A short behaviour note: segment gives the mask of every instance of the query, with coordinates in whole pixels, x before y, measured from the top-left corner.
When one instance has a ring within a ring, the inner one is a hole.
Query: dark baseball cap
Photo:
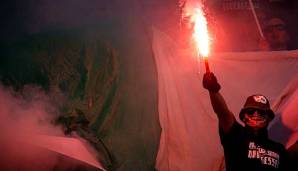
[[[265,96],[258,94],[254,95],[252,95],[248,97],[245,103],[243,108],[241,110],[239,116],[242,121],[243,121],[244,115],[245,112],[250,109],[255,109],[264,111],[269,117],[272,120],[274,117],[275,116],[273,111],[271,110],[269,101]]]

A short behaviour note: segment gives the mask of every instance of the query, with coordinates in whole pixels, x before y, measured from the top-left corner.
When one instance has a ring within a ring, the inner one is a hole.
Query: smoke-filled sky
[[[25,34],[51,30],[73,28],[80,27],[86,25],[98,24],[113,17],[117,19],[123,16],[123,14],[138,10],[142,13],[139,16],[145,15],[145,20],[151,20],[147,17],[149,13],[154,14],[164,12],[167,10],[165,9],[172,10],[177,4],[177,0],[165,0],[161,1],[157,0],[152,0],[148,1],[144,0],[70,0],[24,0],[20,1],[16,0],[5,0],[0,7],[1,15],[1,35],[2,39],[16,38]],[[162,22],[168,22],[166,19]],[[163,8],[163,10],[159,9]]]
[[[168,34],[177,35],[177,31],[179,27],[181,15],[181,9],[178,8],[180,2],[195,2],[196,0],[124,0],[33,0],[5,0],[0,7],[1,15],[0,41],[14,40],[29,34],[49,31],[54,30],[69,29],[85,27],[92,27],[95,25],[100,26],[106,23],[115,22],[125,25],[137,25],[148,24],[147,26],[153,25],[157,27]],[[241,14],[238,12],[241,10],[234,9],[234,11],[222,11],[210,17],[214,19],[215,25],[212,29],[215,29],[217,33],[214,33],[217,45],[216,49],[225,51],[230,50],[242,51],[255,49],[259,38],[258,33],[254,33],[256,29],[256,25],[253,20],[250,10],[243,10]],[[278,1],[262,0],[256,0],[256,4],[259,8],[261,3],[265,10],[274,12],[278,11],[288,20],[289,26],[289,30],[291,33],[294,41],[298,40],[297,31],[297,24],[291,21],[296,19],[298,15],[297,3],[293,0],[282,0]],[[207,0],[208,7],[216,9],[223,8],[224,2],[232,2],[223,0]],[[242,2],[239,4],[244,4],[248,0],[234,0],[233,2]],[[243,41],[243,36],[248,37]],[[259,14],[260,21],[262,16]],[[136,17],[133,19],[130,17]]]
[[[106,17],[108,2],[107,0],[89,0],[85,1],[81,0],[75,0],[71,1],[67,0],[56,0],[52,1],[48,0],[25,0],[21,1],[15,0],[6,0],[2,6],[1,4],[1,17],[3,22],[1,30],[3,34],[3,32],[10,33],[6,36],[17,36],[14,34],[21,34],[29,32],[29,33],[43,31],[41,30],[53,29],[77,26],[84,24],[92,23],[100,20],[100,17]]]

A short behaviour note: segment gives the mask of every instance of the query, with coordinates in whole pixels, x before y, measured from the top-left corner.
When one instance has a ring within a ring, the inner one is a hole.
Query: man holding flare
[[[194,27],[193,39],[194,38],[199,53],[204,59],[206,70],[203,79],[203,87],[208,90],[213,109],[217,116],[219,121],[219,132],[221,141],[224,151],[226,166],[226,171],[288,171],[288,155],[286,150],[283,145],[273,141],[268,138],[267,129],[268,125],[273,119],[275,115],[271,108],[268,100],[265,96],[258,94],[249,96],[246,101],[239,115],[240,119],[244,124],[244,126],[240,125],[236,120],[233,114],[228,107],[223,97],[220,93],[221,87],[215,76],[210,70],[208,62],[209,46],[209,36],[207,26],[207,21],[202,10],[198,7],[193,15]]]
[[[288,155],[286,150],[283,145],[269,139],[267,133],[267,127],[270,121],[274,118],[274,114],[270,107],[269,101],[265,96],[258,94],[249,96],[246,101],[239,115],[240,120],[244,123],[244,126],[240,125],[236,120],[233,113],[229,109],[223,97],[220,93],[221,86],[212,72],[205,72],[203,79],[203,87],[208,90],[213,109],[217,116],[219,121],[219,131],[221,143],[224,149],[226,168],[227,171],[285,171],[289,170],[288,165]]]

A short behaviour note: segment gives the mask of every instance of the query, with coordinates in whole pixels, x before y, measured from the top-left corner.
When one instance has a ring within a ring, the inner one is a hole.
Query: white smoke
[[[77,161],[70,159],[50,150],[36,144],[41,143],[40,135],[47,135],[63,137],[64,135],[61,128],[52,124],[57,114],[57,110],[50,102],[49,96],[43,91],[37,87],[25,87],[21,93],[17,93],[0,85],[0,161],[0,168],[7,171],[12,170],[48,171],[53,170],[72,170],[77,165]]]

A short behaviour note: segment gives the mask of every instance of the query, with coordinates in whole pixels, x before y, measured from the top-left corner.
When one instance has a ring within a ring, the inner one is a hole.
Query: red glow
[[[206,57],[204,58],[208,57],[210,49],[210,42],[209,35],[207,27],[207,21],[202,10],[200,8],[196,8],[194,11],[194,14],[192,15],[194,26],[194,30],[193,37],[196,43],[197,49],[201,56]]]

